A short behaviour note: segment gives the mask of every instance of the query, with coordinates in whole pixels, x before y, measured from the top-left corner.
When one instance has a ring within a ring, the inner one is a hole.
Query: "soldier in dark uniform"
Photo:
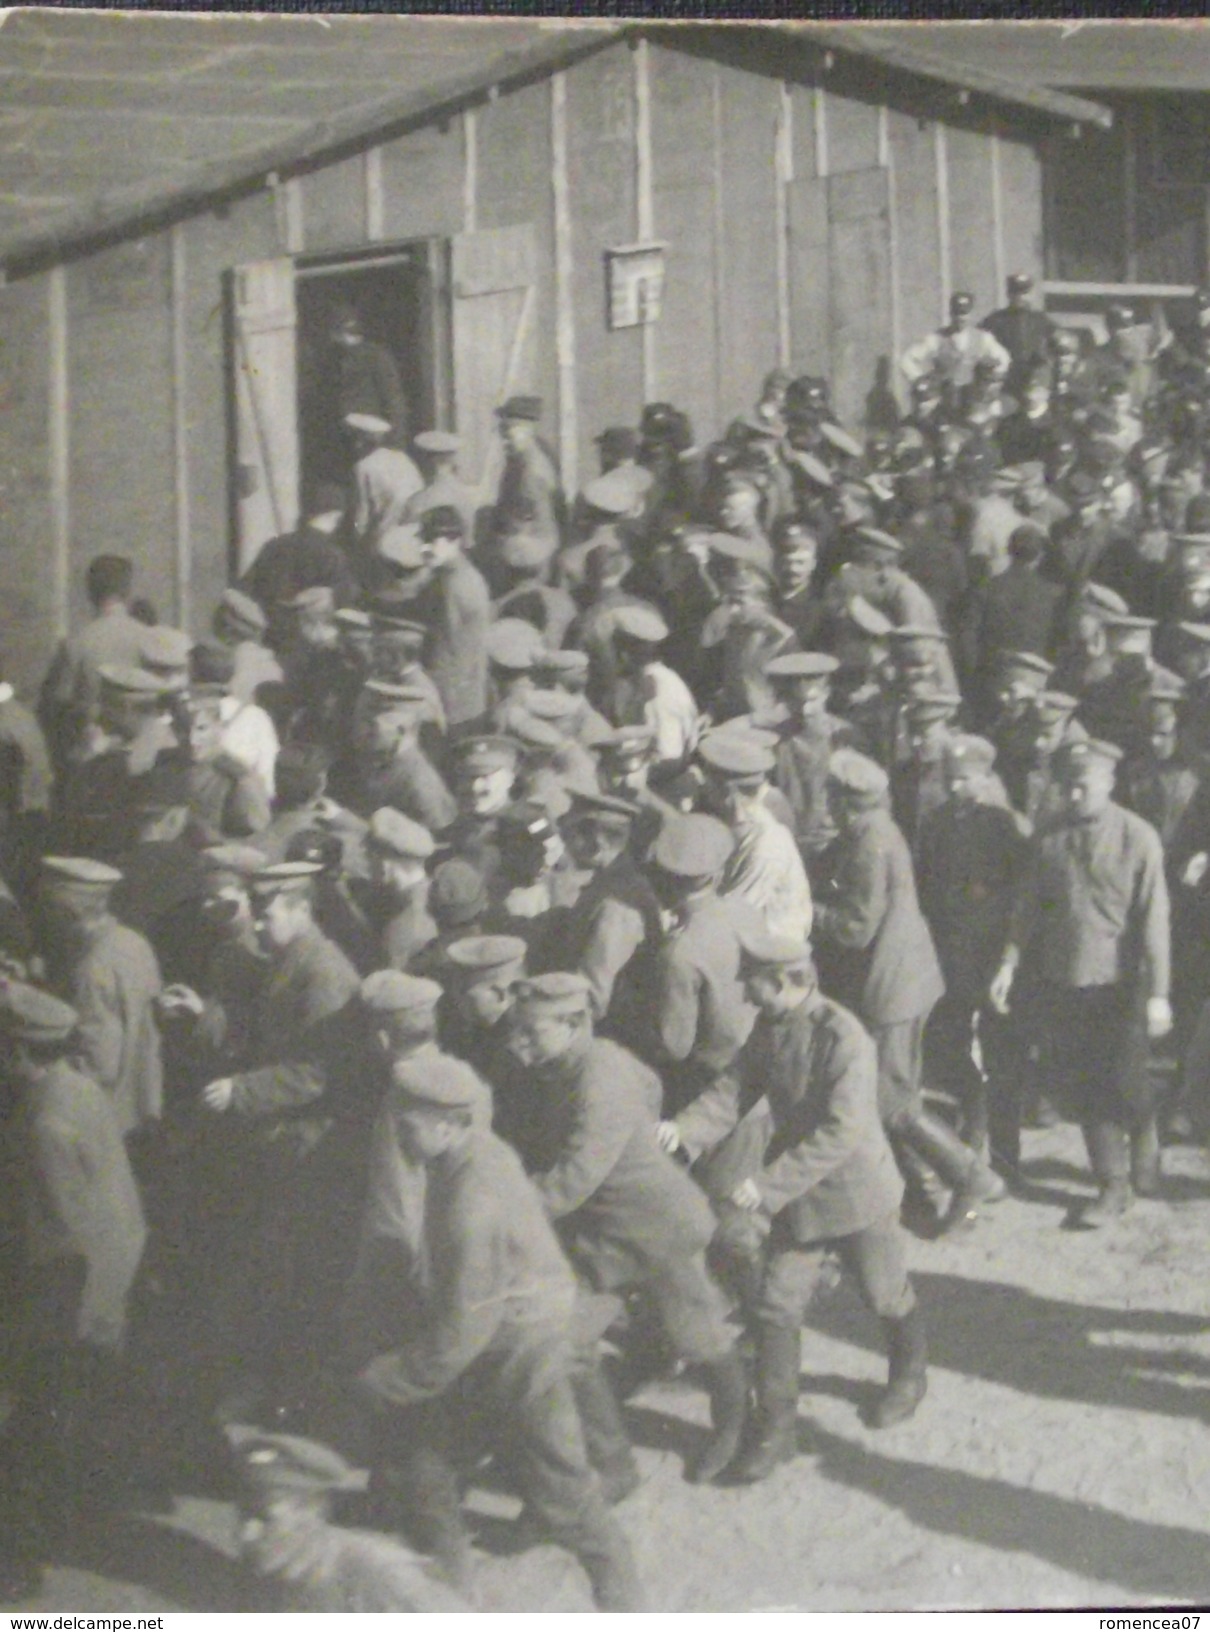
[[[1024,822],[1008,806],[994,776],[995,748],[983,738],[958,734],[945,745],[946,799],[922,823],[917,854],[918,895],[937,950],[947,988],[932,1012],[925,1034],[925,1057],[930,1079],[954,1096],[962,1112],[964,1138],[970,1147],[1015,1175],[1020,1155],[1021,1087],[1020,1026],[989,1008],[986,991],[999,959],[1023,866],[1026,842]],[[977,1034],[982,1065],[975,1064],[973,1044]]]
[[[405,971],[434,938],[438,929],[427,908],[428,882],[426,866],[436,847],[430,830],[389,806],[374,813],[369,822],[366,842],[371,874],[363,885],[354,880],[351,890],[376,938],[375,954],[365,972],[386,967]]]
[[[1044,313],[1029,304],[1034,287],[1033,278],[1024,273],[1012,273],[1007,280],[1007,305],[991,313],[981,322],[980,327],[991,334],[1009,354],[1011,363],[1005,382],[1006,389],[1015,395],[1019,392],[1024,375],[1033,364],[1049,362],[1051,323]]]
[[[388,1110],[408,1159],[424,1166],[426,1190],[421,1239],[431,1271],[420,1309],[396,1348],[376,1354],[360,1373],[359,1389],[376,1414],[375,1460],[394,1465],[396,1478],[429,1531],[444,1530],[447,1555],[459,1556],[452,1539],[461,1528],[455,1466],[473,1438],[506,1449],[528,1507],[550,1538],[565,1546],[583,1563],[599,1609],[624,1612],[642,1607],[630,1550],[590,1471],[570,1381],[575,1284],[540,1199],[510,1148],[473,1122],[482,1085],[463,1061],[401,1061],[394,1070]]]
[[[614,1035],[610,1014],[616,982],[641,946],[659,933],[659,904],[634,852],[631,839],[640,808],[615,796],[572,792],[572,806],[563,824],[571,859],[589,875],[560,928],[560,963],[581,973],[590,983],[595,1019],[606,1035]]]
[[[518,936],[472,935],[452,940],[446,948],[442,964],[444,994],[439,1009],[439,1034],[443,1049],[467,1061],[488,1082],[497,1081],[506,1066],[505,1051],[516,983],[525,975],[526,942]]]
[[[827,800],[828,766],[833,749],[851,743],[855,733],[848,723],[829,711],[830,685],[839,665],[838,659],[825,653],[807,651],[780,655],[766,664],[765,672],[787,717],[778,729],[774,783],[785,797],[792,814],[792,828],[810,876],[835,835]]]
[[[1083,1223],[1094,1228],[1114,1220],[1131,1205],[1133,1191],[1154,1195],[1160,1182],[1156,1107],[1147,1069],[1147,1041],[1171,1030],[1169,901],[1159,837],[1148,823],[1111,800],[1120,750],[1114,745],[1085,739],[1064,745],[1059,764],[1066,805],[1062,819],[1034,837],[1002,960],[990,987],[992,1005],[1006,1013],[1018,966],[1033,970],[1041,988],[1040,1024],[1053,1086],[1068,1112],[1082,1126],[1100,1196],[1081,1214]]]
[[[226,1115],[248,1130],[244,1146],[246,1183],[243,1243],[245,1255],[218,1318],[230,1320],[229,1353],[245,1371],[242,1383],[257,1391],[274,1382],[284,1383],[283,1364],[311,1355],[310,1345],[300,1329],[306,1279],[315,1274],[316,1218],[326,1218],[330,1230],[332,1199],[315,1180],[323,1171],[320,1150],[332,1127],[332,1105],[325,1097],[333,1083],[331,1061],[325,1054],[325,1024],[345,1008],[359,987],[357,974],[345,955],[322,934],[315,923],[314,890],[321,868],[313,862],[284,862],[262,868],[250,881],[257,939],[271,966],[261,990],[249,1053],[234,1072],[205,1086],[200,1100],[209,1113]]]
[[[356,814],[367,819],[377,810],[389,805],[435,833],[444,830],[455,818],[458,808],[448,785],[422,745],[421,725],[426,709],[425,690],[412,682],[372,678],[364,683],[360,705],[354,715],[354,750],[336,790]]]
[[[658,1078],[633,1055],[615,1043],[593,1036],[590,983],[575,973],[554,973],[522,981],[518,988],[509,1046],[525,1069],[525,1079],[503,1108],[502,1132],[518,1149],[583,1283],[581,1324],[596,1337],[616,1318],[624,1292],[641,1289],[655,1309],[671,1354],[696,1364],[706,1373],[712,1404],[713,1435],[689,1475],[696,1483],[710,1480],[729,1463],[739,1447],[746,1409],[746,1379],[725,1319],[726,1303],[706,1270],[705,1249],[715,1231],[708,1203],[689,1178],[658,1147],[655,1130],[662,1095]]]
[[[863,1299],[883,1323],[890,1353],[889,1385],[871,1414],[874,1427],[890,1427],[913,1416],[926,1392],[925,1331],[907,1269],[905,1240],[897,1217],[904,1188],[879,1118],[875,1050],[857,1018],[821,994],[808,948],[763,935],[743,939],[743,979],[749,999],[759,1012],[753,1031],[730,1071],[660,1132],[665,1148],[684,1148],[691,1157],[714,1153],[708,1185],[727,1209],[765,1221],[770,1233],[755,1311],[757,1352],[756,1407],[751,1442],[728,1472],[744,1483],[763,1479],[795,1452],[802,1323],[819,1283],[827,1248],[835,1248],[857,1280]]]
[[[817,899],[815,924],[823,987],[859,1015],[872,1034],[878,1049],[879,1109],[897,1150],[926,1190],[935,1189],[934,1174],[953,1195],[941,1226],[948,1230],[965,1226],[975,1215],[978,1203],[1002,1197],[1005,1188],[980,1157],[924,1106],[922,1094],[923,1036],[927,1019],[944,990],[944,981],[928,926],[919,908],[909,847],[887,809],[888,777],[880,767],[850,748],[836,751],[831,766],[832,807],[840,835],[830,855],[830,877]]]
[[[467,737],[453,745],[454,762],[452,776],[459,813],[441,835],[442,842],[452,854],[463,856],[474,864],[489,882],[498,869],[500,858],[497,832],[500,816],[512,802],[520,755],[520,745],[511,738],[497,735]]]
[[[943,804],[947,796],[945,752],[954,734],[956,718],[963,701],[957,692],[931,690],[918,693],[907,700],[904,709],[907,756],[893,766],[890,775],[890,792],[894,817],[914,856],[918,854],[922,830],[930,815]]]

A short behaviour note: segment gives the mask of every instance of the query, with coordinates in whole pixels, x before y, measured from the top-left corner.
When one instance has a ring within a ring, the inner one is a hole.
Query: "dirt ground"
[[[645,1480],[618,1511],[635,1547],[654,1609],[663,1611],[956,1609],[1210,1603],[1210,1162],[1200,1150],[1167,1151],[1165,1199],[1141,1202],[1113,1229],[1091,1234],[1062,1227],[1069,1203],[1089,1192],[1079,1135],[1062,1129],[1026,1134],[1027,1190],[988,1211],[974,1232],[950,1243],[914,1242],[913,1265],[929,1324],[933,1364],[928,1398],[915,1420],[882,1434],[865,1429],[859,1416],[885,1376],[878,1331],[847,1284],[828,1294],[806,1334],[799,1413],[801,1454],[760,1487],[690,1488],[681,1470],[705,1423],[705,1398],[685,1382],[654,1384],[636,1396],[629,1415]],[[241,1581],[230,1560],[232,1513],[220,1503],[182,1497],[171,1516],[125,1518],[104,1534],[87,1537],[52,1572],[30,1610],[120,1612],[241,1607]],[[506,1552],[515,1502],[477,1493],[470,1500],[481,1546],[475,1587],[484,1610],[575,1610],[589,1607],[585,1581],[573,1561],[552,1547]]]

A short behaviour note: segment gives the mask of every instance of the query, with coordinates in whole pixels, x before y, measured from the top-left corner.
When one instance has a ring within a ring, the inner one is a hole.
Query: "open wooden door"
[[[500,458],[499,440],[494,434],[494,411],[508,395],[533,390],[535,358],[537,279],[536,241],[531,226],[492,229],[456,236],[451,241],[451,289],[453,372],[453,419],[464,446],[460,463],[464,480],[489,488]]]
[[[872,392],[888,387],[892,368],[890,219],[888,173],[879,166],[832,176],[828,180],[829,269],[832,397],[841,422],[855,426],[865,423]]]
[[[267,540],[296,526],[299,518],[299,441],[297,383],[297,349],[294,264],[288,257],[251,263],[235,268],[230,279],[230,329],[233,351],[236,572],[245,572]]]
[[[794,373],[831,376],[831,337],[828,181],[824,178],[808,177],[789,182],[786,187],[790,310],[791,360]]]

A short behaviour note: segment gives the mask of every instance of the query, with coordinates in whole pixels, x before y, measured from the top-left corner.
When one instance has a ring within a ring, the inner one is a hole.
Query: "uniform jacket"
[[[1118,802],[1144,819],[1158,832],[1166,854],[1170,859],[1173,848],[1189,850],[1183,838],[1191,823],[1204,813],[1195,802],[1200,784],[1199,774],[1179,757],[1157,762],[1151,754],[1142,754],[1124,761],[1118,781]]]
[[[98,1085],[61,1060],[49,1065],[39,1081],[24,1086],[14,1129],[21,1160],[18,1180],[24,1195],[27,1247],[36,1278],[38,1266],[80,1257],[87,1265],[83,1287],[73,1331],[46,1334],[60,1341],[78,1340],[109,1349],[119,1346],[126,1328],[127,1302],[143,1253],[146,1231],[140,1198],[110,1098]]]
[[[863,812],[838,839],[830,855],[830,881],[817,906],[816,919],[822,973],[826,972],[828,989],[873,1028],[927,1016],[945,988],[932,938],[918,903],[912,861],[905,838],[886,809],[878,808]]]
[[[382,807],[392,807],[433,832],[439,832],[450,825],[457,815],[457,804],[444,779],[420,746],[401,745],[387,760],[359,759],[347,790],[349,804],[356,814],[367,820]]]
[[[975,640],[976,663],[983,672],[990,674],[999,653],[1006,652],[1028,652],[1050,657],[1061,634],[1062,589],[1040,576],[1035,569],[1011,562],[1006,570],[989,581],[979,596]]]
[[[386,420],[392,427],[392,441],[399,442],[408,435],[408,411],[395,358],[387,347],[374,340],[364,339],[359,345],[338,350],[336,371],[336,394],[338,414],[342,422],[351,413],[371,414]]]
[[[314,926],[292,943],[270,969],[260,994],[253,1037],[253,1055],[233,1080],[231,1109],[236,1115],[258,1118],[261,1141],[305,1156],[326,1132],[327,1113],[332,1107],[318,1104],[331,1080],[330,1062],[325,1058],[323,1023],[342,1011],[360,985],[355,969],[344,954]]]
[[[163,984],[154,951],[143,936],[110,917],[99,925],[67,977],[64,994],[79,1014],[78,1055],[81,1070],[110,1096],[120,1131],[124,1135],[162,1114],[163,1080],[160,1038],[153,1006]]]
[[[60,647],[44,683],[41,700],[43,717],[52,736],[58,736],[56,728],[64,722],[65,710],[79,724],[94,714],[99,691],[99,669],[104,666],[139,666],[146,634],[146,627],[131,616],[124,607],[118,606],[95,617]]]
[[[33,713],[17,699],[10,684],[0,682],[0,753],[4,780],[0,795],[7,806],[9,799],[14,813],[45,812],[50,806],[53,776],[49,753],[42,729]]]
[[[388,529],[402,522],[408,501],[422,487],[422,479],[413,461],[397,447],[379,446],[359,460],[354,468],[356,495],[353,526],[357,538],[372,548]]]
[[[567,914],[562,947],[566,966],[579,970],[591,983],[595,1014],[600,1018],[608,1014],[617,978],[643,944],[659,933],[659,907],[650,885],[633,857],[625,852],[617,861],[593,876]]]
[[[593,1038],[581,1052],[530,1074],[525,1115],[511,1129],[512,1139],[572,1259],[596,1289],[616,1288],[660,1274],[661,1267],[705,1248],[715,1225],[706,1199],[688,1176],[659,1147],[654,1130],[662,1095],[660,1081],[634,1055],[607,1039]]]
[[[792,813],[792,830],[803,853],[809,856],[821,852],[835,836],[835,828],[827,807],[828,764],[832,753],[838,746],[852,745],[855,734],[848,722],[828,714],[798,725],[793,733],[783,736],[776,749],[775,784],[785,797]]]
[[[507,449],[496,498],[494,521],[494,531],[497,539],[520,527],[530,529],[539,537],[559,542],[563,520],[563,502],[559,476],[552,458],[539,441],[519,450]]]
[[[418,615],[429,629],[424,665],[438,688],[450,727],[479,719],[488,706],[486,633],[490,622],[490,598],[487,585],[480,573],[464,556],[457,556],[446,570],[436,574],[426,595],[418,606]]]
[[[746,902],[762,917],[770,933],[805,942],[810,934],[813,913],[810,886],[794,836],[786,825],[764,805],[756,804],[748,811],[743,826],[735,830],[735,845],[719,882],[719,894],[725,900],[738,898]]]
[[[1009,388],[1013,388],[1017,379],[1029,364],[1048,361],[1052,324],[1043,312],[1028,307],[1016,308],[1010,306],[995,310],[981,322],[980,327],[993,336],[1011,357],[1012,364]]]
[[[1140,817],[1112,802],[1091,818],[1066,819],[1033,838],[1008,937],[1043,980],[1057,986],[1082,988],[1114,984],[1140,988],[1146,996],[1167,997],[1170,983],[1169,901],[1159,834]]]
[[[524,1375],[539,1372],[542,1352],[562,1375],[563,1346],[574,1304],[574,1280],[543,1205],[514,1151],[492,1133],[475,1128],[461,1149],[442,1156],[427,1173],[421,1248],[432,1273],[417,1321],[400,1348],[378,1356],[361,1375],[364,1385],[384,1403],[404,1406],[442,1394],[476,1363],[487,1362],[500,1374],[514,1361]]]
[[[743,1123],[757,1124],[757,1148],[764,1147],[762,1163],[744,1176],[755,1178],[766,1211],[782,1218],[793,1240],[801,1244],[844,1237],[896,1213],[904,1187],[880,1121],[877,1104],[875,1047],[859,1021],[839,1005],[819,996],[774,1020],[761,1015],[733,1068],[704,1093],[676,1119],[682,1142],[694,1158],[724,1144]],[[758,1127],[762,1117],[767,1121],[763,1137]]]
[[[1008,924],[1023,868],[1027,844],[1018,818],[1004,805],[981,804],[963,805],[948,800],[922,822],[917,860],[919,898],[939,954],[948,991],[980,1001],[999,964],[1007,936]]]

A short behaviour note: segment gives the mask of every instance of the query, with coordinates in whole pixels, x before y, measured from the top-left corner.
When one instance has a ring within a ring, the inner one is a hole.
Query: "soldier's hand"
[[[675,1121],[659,1121],[656,1130],[657,1141],[664,1152],[671,1155],[681,1148],[681,1139],[678,1127]]]
[[[1201,882],[1210,866],[1210,855],[1206,852],[1199,852],[1189,859],[1181,875],[1181,883],[1190,888],[1196,888]]]
[[[741,1182],[731,1194],[729,1199],[733,1205],[745,1212],[756,1212],[762,1207],[762,1200],[760,1192],[754,1180],[749,1178]]]
[[[220,1113],[228,1109],[232,1099],[234,1087],[233,1078],[216,1079],[203,1089],[201,1098],[206,1108],[215,1113]]]
[[[187,1014],[200,1017],[204,1010],[203,1000],[192,988],[184,984],[177,983],[166,986],[159,996],[159,1005],[168,1015]]]
[[[1153,997],[1148,1000],[1146,1016],[1148,1038],[1154,1040],[1164,1037],[1172,1030],[1173,1020],[1171,1005],[1168,999],[1163,997]]]
[[[1009,1011],[1009,1001],[1015,970],[1012,964],[1004,963],[997,971],[989,987],[989,999],[994,1011],[1005,1016]]]

